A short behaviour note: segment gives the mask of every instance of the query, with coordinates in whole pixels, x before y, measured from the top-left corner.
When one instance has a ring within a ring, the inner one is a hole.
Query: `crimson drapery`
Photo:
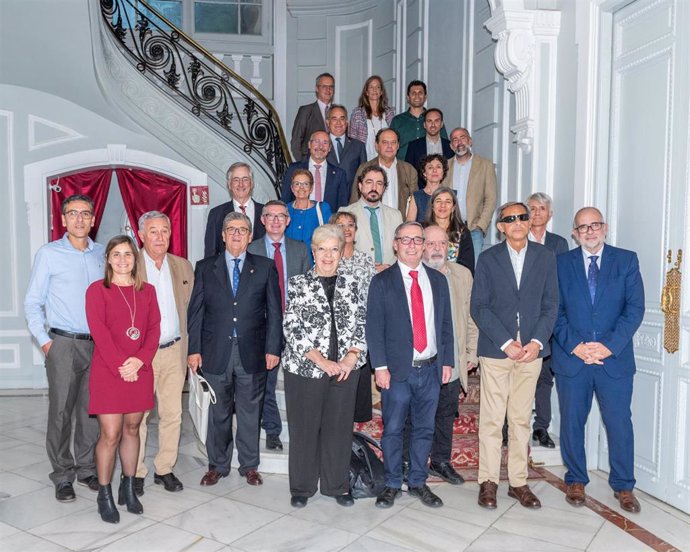
[[[51,233],[51,241],[61,238],[66,230],[62,223],[62,202],[68,197],[75,194],[80,194],[89,196],[93,200],[95,221],[93,227],[89,233],[90,238],[95,240],[105,207],[111,180],[112,168],[107,168],[87,171],[51,179],[50,183],[51,195],[51,208],[53,225]]]
[[[169,252],[182,257],[187,258],[187,217],[186,184],[161,174],[139,169],[117,168],[116,172],[123,203],[139,246],[143,245],[137,234],[139,217],[144,213],[153,210],[165,213],[171,220],[171,234]]]

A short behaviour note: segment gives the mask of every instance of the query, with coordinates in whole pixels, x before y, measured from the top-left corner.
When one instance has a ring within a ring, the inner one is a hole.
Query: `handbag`
[[[216,396],[214,390],[203,376],[201,368],[195,373],[189,368],[189,412],[198,438],[204,445],[206,442],[209,410],[210,404],[216,404]]]
[[[385,476],[383,463],[379,456],[382,452],[379,443],[364,433],[353,432],[349,479],[352,496],[357,499],[375,497],[382,493],[385,487]]]

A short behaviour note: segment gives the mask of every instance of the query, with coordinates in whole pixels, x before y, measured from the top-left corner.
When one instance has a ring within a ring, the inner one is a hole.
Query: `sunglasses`
[[[531,215],[527,214],[521,214],[519,215],[511,215],[504,217],[499,220],[500,223],[509,223],[507,224],[513,223],[519,220],[524,222],[529,221]]]

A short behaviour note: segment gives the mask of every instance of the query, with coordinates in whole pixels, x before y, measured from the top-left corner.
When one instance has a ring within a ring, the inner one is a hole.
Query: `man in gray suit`
[[[278,273],[281,292],[281,305],[284,313],[287,294],[288,279],[293,276],[306,273],[311,267],[310,257],[307,247],[304,243],[285,237],[285,230],[290,221],[287,206],[283,201],[273,200],[266,203],[263,207],[261,219],[266,229],[265,235],[249,244],[248,249],[250,253],[274,259]],[[276,388],[278,373],[277,368],[268,372],[261,419],[261,425],[266,433],[266,449],[271,450],[283,450],[283,445],[280,439],[280,434],[282,430],[282,423],[276,399]]]
[[[327,157],[327,162],[344,170],[346,174],[348,186],[352,186],[356,187],[355,176],[358,167],[367,161],[366,148],[364,144],[360,141],[347,136],[348,117],[346,108],[338,104],[332,104],[326,116],[326,122],[330,136],[332,147]]]
[[[310,104],[300,106],[293,124],[291,139],[291,150],[293,157],[293,161],[301,161],[308,158],[308,146],[310,138],[315,131],[326,131],[326,116],[333,98],[335,86],[334,77],[329,73],[322,73],[316,77],[315,86],[316,101]]]

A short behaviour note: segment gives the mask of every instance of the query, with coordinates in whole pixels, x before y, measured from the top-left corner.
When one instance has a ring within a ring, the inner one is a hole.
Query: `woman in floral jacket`
[[[338,271],[344,245],[343,231],[337,226],[328,224],[315,229],[312,239],[312,250],[316,266],[306,274],[290,278],[283,328],[286,345],[280,360],[284,371],[287,414],[290,436],[289,475],[292,507],[303,507],[316,492],[319,481],[321,494],[334,497],[339,505],[350,506],[354,503],[349,486],[349,470],[355,402],[360,367],[364,364],[366,355],[365,326],[366,306],[360,280],[350,272]]]

